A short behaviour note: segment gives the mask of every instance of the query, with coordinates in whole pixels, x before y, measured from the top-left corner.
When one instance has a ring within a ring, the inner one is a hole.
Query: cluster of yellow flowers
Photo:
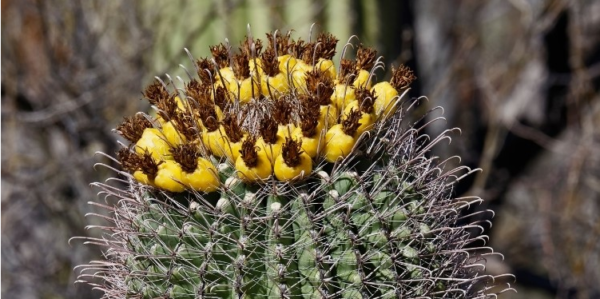
[[[225,162],[235,166],[237,177],[247,182],[262,182],[273,175],[279,181],[301,180],[311,174],[316,161],[335,162],[351,153],[360,135],[373,128],[376,122],[386,119],[395,113],[400,92],[406,89],[415,78],[411,70],[403,66],[392,70],[391,81],[372,84],[373,72],[378,63],[375,50],[358,45],[355,59],[341,58],[338,70],[332,61],[338,40],[331,34],[321,33],[315,41],[292,40],[289,35],[267,34],[268,44],[264,50],[261,40],[248,38],[242,43],[238,53],[234,54],[228,45],[221,44],[210,48],[213,57],[195,61],[198,79],[192,79],[180,90],[168,91],[169,86],[160,81],[153,82],[143,93],[157,111],[155,118],[138,114],[125,120],[116,130],[131,143],[131,148],[120,149],[117,156],[125,170],[130,172],[138,182],[174,192],[181,192],[187,189],[208,192],[218,189],[220,182],[215,164]]]

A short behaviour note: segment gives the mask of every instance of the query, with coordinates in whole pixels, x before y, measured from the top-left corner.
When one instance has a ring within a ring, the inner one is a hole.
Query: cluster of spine
[[[225,160],[236,168],[236,176],[247,182],[265,181],[272,176],[281,182],[306,179],[322,161],[333,163],[350,155],[360,136],[395,114],[399,92],[406,90],[415,78],[411,70],[403,66],[393,70],[391,81],[372,84],[373,72],[377,67],[376,51],[359,45],[353,60],[342,58],[337,70],[332,60],[338,40],[330,34],[320,34],[315,41],[292,40],[289,35],[267,34],[268,46],[263,50],[262,40],[247,38],[241,45],[238,53],[233,54],[231,47],[223,44],[210,47],[213,57],[195,60],[198,78],[191,78],[180,91],[157,80],[142,93],[158,111],[155,117],[139,114],[126,119],[116,130],[132,144],[118,153],[119,160],[138,182],[172,192],[190,190],[213,192],[219,187],[218,173],[214,165]]]
[[[337,71],[331,62],[336,41],[332,35],[322,34],[314,42],[292,41],[288,36],[268,35],[269,46],[263,52],[259,40],[247,39],[235,56],[226,45],[212,46],[213,59],[196,60],[199,80],[193,79],[179,93],[170,93],[162,82],[153,83],[143,94],[159,109],[154,119],[140,113],[124,122],[117,130],[133,144],[119,151],[115,160],[121,164],[123,178],[112,179],[129,185],[129,189],[120,189],[108,183],[96,183],[106,195],[120,199],[114,207],[107,207],[113,214],[113,225],[100,227],[110,233],[103,239],[88,239],[89,243],[104,246],[107,261],[96,261],[84,266],[79,278],[103,291],[106,298],[488,298],[511,288],[494,284],[496,277],[482,274],[484,267],[477,257],[493,254],[491,248],[467,248],[475,241],[485,241],[485,236],[472,236],[468,229],[480,227],[478,223],[458,225],[462,209],[481,200],[477,198],[451,198],[452,185],[471,171],[466,166],[444,171],[447,162],[426,155],[434,145],[448,138],[449,130],[432,139],[423,134],[424,126],[416,128],[406,124],[405,112],[412,110],[410,104],[398,110],[399,95],[415,77],[405,68],[394,70],[391,81],[371,85],[372,69],[377,67],[374,50],[359,47],[354,61],[342,58]],[[104,279],[102,284],[94,284],[97,278]]]

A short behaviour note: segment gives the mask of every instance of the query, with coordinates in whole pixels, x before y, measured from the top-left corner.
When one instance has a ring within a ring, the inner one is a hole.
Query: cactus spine
[[[104,291],[104,298],[342,298],[489,297],[493,279],[476,271],[467,245],[474,240],[463,226],[457,225],[461,209],[480,199],[450,197],[452,186],[461,176],[470,172],[466,166],[443,172],[444,164],[426,155],[432,146],[447,138],[448,131],[430,141],[422,133],[423,127],[415,128],[406,124],[406,114],[412,106],[400,103],[415,77],[407,67],[394,68],[390,82],[373,83],[373,70],[381,66],[374,50],[359,46],[354,60],[342,58],[337,67],[331,62],[338,39],[329,34],[320,34],[315,41],[292,40],[289,35],[267,34],[266,47],[259,39],[245,38],[236,54],[224,43],[210,48],[214,57],[195,60],[196,75],[181,89],[175,89],[173,82],[156,81],[143,92],[158,112],[154,118],[141,113],[125,120],[116,130],[131,143],[117,152],[117,160],[122,168],[120,181],[130,186],[122,190],[107,183],[97,183],[104,193],[119,199],[113,211],[113,226],[104,228],[110,233],[106,239],[93,241],[105,246],[106,261],[96,261],[84,266],[79,280],[87,281],[100,276],[104,281],[98,288]]]

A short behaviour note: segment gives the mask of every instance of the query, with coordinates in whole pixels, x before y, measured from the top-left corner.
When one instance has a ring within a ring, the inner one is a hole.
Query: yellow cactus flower
[[[251,182],[261,181],[267,179],[272,173],[272,166],[271,162],[264,151],[257,151],[254,138],[247,138],[242,144],[242,150],[241,154],[236,161],[235,166],[237,172],[237,176],[244,181]]]
[[[371,87],[371,83],[369,80],[370,73],[368,71],[364,70],[360,70],[354,81],[352,85],[354,88],[358,88],[362,87],[363,88],[370,89]]]
[[[392,70],[392,78],[387,82],[370,84],[372,70],[381,64],[374,49],[356,45],[354,58],[340,58],[338,67],[333,62],[338,40],[332,34],[322,33],[305,41],[291,39],[290,35],[283,36],[276,33],[267,35],[268,43],[264,48],[261,40],[250,36],[243,41],[238,52],[227,43],[209,47],[213,57],[196,59],[197,79],[192,79],[180,90],[158,79],[142,93],[157,110],[157,122],[138,116],[127,121],[117,128],[118,132],[135,146],[124,156],[123,167],[140,183],[177,192],[183,188],[208,192],[216,190],[218,183],[215,176],[209,174],[216,171],[206,155],[221,161],[226,160],[236,167],[238,177],[248,182],[263,181],[272,175],[279,180],[287,181],[310,174],[312,170],[312,158],[334,163],[350,155],[360,137],[394,112],[399,93],[406,90],[415,78],[411,70],[403,66]],[[142,156],[153,163],[141,162]],[[157,184],[158,164],[161,172]]]
[[[293,124],[290,123],[285,125],[279,124],[277,128],[277,138],[276,143],[282,144],[286,141],[285,140],[286,137],[290,137],[292,133],[296,130],[297,126]]]
[[[240,154],[241,149],[243,141],[246,139],[247,135],[242,129],[238,120],[237,114],[228,114],[226,118],[225,117],[222,123],[222,126],[225,133],[225,139],[224,148],[226,157],[230,160],[231,163],[235,163]]]
[[[287,77],[284,73],[281,72],[273,77],[265,75],[261,76],[261,91],[263,95],[276,97],[289,91],[289,81]]]
[[[344,158],[348,156],[351,152],[356,142],[356,137],[355,139],[354,134],[350,135],[344,132],[342,124],[336,124],[330,128],[327,132],[325,136],[325,141],[324,156],[325,160],[331,163],[335,163],[339,158]]]
[[[203,158],[197,158],[197,166],[195,170],[191,173],[183,172],[183,181],[184,185],[190,187],[191,189],[208,193],[212,192],[217,190],[220,184],[217,171],[214,165],[209,161]]]
[[[299,60],[295,58],[288,54],[284,55],[282,55],[277,57],[277,59],[279,63],[279,71],[287,75],[287,74],[291,73],[295,68]]]
[[[277,134],[277,141],[274,143],[270,143],[266,142],[264,138],[262,137],[259,138],[256,143],[256,148],[257,146],[258,151],[264,153],[265,155],[271,163],[274,162],[275,158],[279,155],[281,151],[281,147],[284,139],[280,136],[282,135]]]
[[[235,163],[240,155],[241,147],[242,149],[242,144],[246,137],[245,135],[241,140],[240,140],[236,142],[232,142],[229,137],[225,136],[224,139],[224,152],[226,157],[233,163]]]
[[[350,114],[354,111],[360,111],[360,117],[359,122],[360,124],[356,131],[355,137],[357,138],[364,132],[372,129],[374,124],[376,120],[376,116],[372,113],[368,113],[361,111],[358,101],[354,101],[347,105],[341,117],[342,121],[346,120]]]
[[[324,156],[327,161],[333,163],[339,159],[347,157],[351,152],[357,140],[357,130],[360,125],[361,111],[353,110],[347,115],[346,119],[341,122],[341,124],[335,125],[327,131],[325,138],[325,143]]]
[[[177,107],[179,111],[186,111],[187,107],[187,103],[178,96],[175,96],[174,99],[176,103]]]
[[[158,164],[154,160],[151,155],[147,150],[141,155],[136,152],[130,151],[130,148],[122,148],[117,151],[117,158],[123,169],[133,174],[133,177],[139,182],[146,185],[155,186],[154,179],[158,170]]]
[[[329,78],[330,76],[331,80],[335,80],[337,77],[337,72],[334,64],[332,60],[320,58],[314,67],[325,73]]]
[[[355,88],[351,86],[344,84],[336,84],[334,88],[334,92],[331,97],[331,101],[336,107],[339,111],[343,111],[344,108],[351,102],[356,100],[355,92]]]
[[[133,177],[139,182],[143,184],[148,185],[154,187],[156,187],[154,180],[151,180],[146,173],[145,174],[142,170],[138,170],[133,173]]]
[[[171,147],[161,131],[155,128],[146,128],[143,133],[140,139],[136,142],[135,150],[138,154],[143,155],[147,150],[151,155],[155,161],[159,161],[167,159],[172,159],[170,152]]]
[[[406,91],[410,85],[416,78],[411,69],[403,65],[398,68],[392,67],[392,77],[389,82],[381,82],[374,85],[371,91],[375,94],[376,98],[374,105],[376,115],[381,119],[386,119],[392,116],[397,111],[400,91]]]
[[[214,156],[218,157],[222,157],[226,156],[225,147],[225,133],[222,125],[219,125],[218,129],[212,131],[208,131],[208,129],[204,129],[202,136],[202,141],[205,147],[211,151]]]
[[[240,103],[244,104],[250,102],[254,98],[258,98],[260,91],[261,93],[261,88],[258,82],[256,82],[255,78],[249,77],[240,81],[236,80],[230,82],[229,86],[229,90],[235,99],[239,99]]]
[[[171,146],[173,146],[187,142],[185,136],[176,129],[172,121],[167,121],[169,122],[162,122],[161,125],[161,130],[162,134],[166,139]]]
[[[137,142],[141,137],[143,133],[146,128],[152,128],[153,126],[152,122],[146,118],[143,114],[139,113],[131,117],[127,117],[116,129],[117,133],[118,133],[126,139],[131,142]]]
[[[312,160],[309,155],[301,150],[301,142],[298,142],[293,139],[288,137],[283,145],[281,154],[277,156],[274,165],[274,173],[276,178],[281,181],[288,181],[296,179],[301,179],[309,175],[312,171]]]
[[[374,106],[375,114],[380,118],[388,118],[395,113],[398,105],[396,102],[398,98],[398,91],[388,82],[381,82],[374,85],[370,90],[375,94],[376,98],[374,102]]]
[[[251,77],[258,77],[263,76],[264,72],[263,62],[261,58],[250,58],[249,61],[249,66]]]
[[[224,67],[220,69],[219,69],[218,73],[215,76],[215,87],[217,86],[221,86],[229,89],[231,83],[236,81],[235,75],[232,68],[230,67]]]
[[[179,145],[171,149],[176,165],[166,165],[173,172],[172,175],[174,181],[182,183],[184,187],[197,191],[210,192],[215,191],[219,186],[220,182],[218,178],[216,169],[212,163],[208,160],[200,157],[201,154],[198,146],[194,143],[189,143],[185,144]],[[168,184],[173,183],[165,179],[165,183],[167,187],[174,189],[174,187]],[[177,176],[179,175],[178,170],[181,170],[181,179]]]
[[[262,72],[260,75],[261,90],[263,95],[275,98],[289,91],[289,85],[286,73],[280,70],[280,63],[277,58],[274,49],[269,48],[261,54],[262,60]]]
[[[297,60],[296,66],[295,67],[291,72],[291,78],[293,86],[294,86],[299,94],[305,94],[306,92],[306,73],[312,70],[312,67],[301,60]]]
[[[320,110],[319,123],[317,131],[321,132],[324,128],[327,129],[336,124],[337,124],[338,114],[338,109],[333,105],[321,105]]]
[[[215,105],[214,105],[215,112],[217,116],[217,120],[220,121],[222,121],[224,117],[224,113],[223,113],[221,108],[219,106]]]
[[[292,137],[299,141],[301,148],[310,158],[314,158],[319,155],[325,145],[324,140],[324,135],[321,131],[317,130],[313,136],[309,137],[304,135],[301,128],[299,127],[293,131]]]
[[[155,185],[159,188],[169,191],[174,192],[183,192],[185,189],[183,172],[180,164],[173,160],[168,160],[158,165],[158,171],[154,180]]]

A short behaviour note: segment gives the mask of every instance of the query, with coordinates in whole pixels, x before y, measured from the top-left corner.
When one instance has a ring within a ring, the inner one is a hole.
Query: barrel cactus
[[[495,277],[483,274],[481,261],[490,248],[468,248],[469,244],[486,237],[472,235],[477,223],[459,224],[462,210],[480,198],[452,198],[452,185],[471,172],[467,167],[445,170],[445,163],[427,155],[432,147],[447,137],[448,130],[433,139],[424,134],[425,122],[408,123],[407,113],[419,101],[403,99],[415,77],[408,67],[391,68],[391,80],[375,83],[374,71],[383,66],[374,49],[348,43],[338,64],[332,62],[338,39],[327,32],[306,41],[276,32],[262,39],[246,37],[235,52],[229,43],[210,47],[212,58],[192,59],[195,70],[187,82],[158,79],[143,91],[143,95],[155,108],[152,114],[139,113],[127,119],[115,130],[128,141],[116,154],[118,176],[104,183],[94,183],[104,194],[119,199],[114,206],[109,206],[111,226],[103,226],[107,236],[89,241],[104,248],[105,261],[93,261],[81,267],[80,279],[103,291],[105,298],[335,298],[490,297],[511,288],[495,286]]]

